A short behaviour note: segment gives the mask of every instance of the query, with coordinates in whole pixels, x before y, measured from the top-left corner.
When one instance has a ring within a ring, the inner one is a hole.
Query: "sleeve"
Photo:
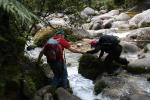
[[[104,54],[104,50],[101,50],[99,57],[99,60]]]
[[[43,52],[45,53],[47,50],[48,46],[49,45],[45,44],[42,49]]]
[[[62,47],[67,49],[70,48],[70,43],[64,39],[62,39],[61,38],[60,43]]]
[[[86,53],[92,54],[96,53],[100,50],[100,46],[98,46],[93,50],[87,51]]]

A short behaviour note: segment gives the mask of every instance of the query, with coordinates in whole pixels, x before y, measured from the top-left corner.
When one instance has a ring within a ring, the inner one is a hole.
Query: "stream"
[[[107,96],[103,96],[101,93],[97,95],[95,95],[93,91],[94,91],[94,85],[92,81],[88,79],[85,78],[78,73],[78,60],[82,54],[72,53],[66,50],[65,53],[66,62],[67,62],[68,77],[70,85],[73,91],[73,94],[77,96],[83,100],[113,100]],[[135,88],[139,91],[145,93],[150,94],[150,84],[146,79],[146,78],[141,75],[126,75],[122,77],[126,82],[126,86],[119,90],[119,95],[129,94],[130,90],[129,87],[131,86]],[[38,58],[39,53],[41,50],[41,48],[35,48],[34,50],[28,51],[26,53],[28,56],[35,59]],[[126,57],[129,61],[137,59],[137,55],[135,54],[123,54],[120,56]],[[117,34],[115,35],[121,38],[128,34],[126,33],[124,36],[123,34],[121,35]],[[45,63],[46,63],[46,60],[44,56],[43,58]],[[29,45],[33,43],[31,42],[26,43]],[[120,100],[118,99],[120,98],[116,99],[114,100]]]
[[[78,73],[78,60],[81,55],[82,54],[78,54],[67,52],[66,53],[66,59],[67,63],[69,63],[72,65],[67,68],[68,70],[68,76],[70,77],[68,77],[70,84],[71,87],[73,91],[73,94],[79,97],[83,100],[109,100],[108,98],[104,97],[100,94],[96,96],[93,91],[94,91],[94,85],[92,81],[88,79],[85,78]]]
[[[92,80],[87,79],[82,76],[78,73],[78,59],[80,58],[81,54],[72,53],[68,51],[67,50],[65,54],[66,58],[67,64],[71,64],[68,66],[67,67],[68,73],[68,77],[70,85],[73,91],[73,94],[77,96],[83,100],[109,100],[108,98],[104,97],[100,94],[96,96],[93,91],[94,89],[94,85],[92,81]],[[28,51],[26,52],[26,56],[27,55],[31,58],[35,59],[38,58],[38,55],[41,50],[41,48],[35,48],[34,50]],[[44,56],[41,58],[44,59],[44,63],[46,63],[46,60]],[[30,44],[32,44],[31,42]]]

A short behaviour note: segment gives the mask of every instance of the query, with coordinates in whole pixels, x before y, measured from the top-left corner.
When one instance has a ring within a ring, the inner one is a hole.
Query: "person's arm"
[[[100,46],[98,46],[94,49],[86,52],[87,53],[92,54],[96,53],[100,51]]]
[[[74,53],[79,53],[84,54],[86,52],[79,51],[71,47],[69,48],[68,49],[68,50]]]
[[[100,60],[101,58],[104,54],[104,50],[101,50],[99,57]]]
[[[39,55],[38,58],[37,63],[39,63],[44,53],[43,50],[42,50]]]

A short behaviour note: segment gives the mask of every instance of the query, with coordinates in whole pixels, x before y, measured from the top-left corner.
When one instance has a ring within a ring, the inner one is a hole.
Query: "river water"
[[[69,78],[70,85],[73,91],[73,94],[77,96],[83,100],[111,100],[110,98],[102,95],[103,94],[96,95],[95,96],[93,91],[94,89],[94,85],[92,81],[88,79],[85,78],[78,73],[78,61],[81,55],[82,54],[72,53],[68,51],[65,51],[65,56],[67,64],[68,76],[68,80]],[[136,76],[128,76],[128,78],[126,79],[129,83],[133,83],[135,87],[136,88],[141,89],[139,90],[147,93],[150,93],[150,85],[146,80],[144,77]],[[39,53],[41,50],[41,48],[36,48],[33,50],[25,52],[27,53],[25,54],[29,56],[29,57],[37,59],[36,58],[38,57]],[[130,55],[132,54],[125,54],[127,55],[122,55],[122,56],[127,58],[131,61],[132,60],[137,59],[137,55],[136,54]],[[128,34],[128,33],[123,34],[125,35],[118,35],[117,33],[117,36],[121,38]],[[33,43],[31,42],[26,44],[28,44],[28,45]],[[45,57],[44,56],[43,59],[45,59],[45,63],[46,61]],[[128,87],[127,90],[123,90],[126,91],[127,91],[128,94]]]

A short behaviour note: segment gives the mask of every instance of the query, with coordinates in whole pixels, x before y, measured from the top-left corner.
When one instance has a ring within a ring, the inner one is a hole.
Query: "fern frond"
[[[35,20],[41,21],[37,16],[32,13],[27,9],[19,2],[16,0],[0,0],[0,7],[4,10],[8,12],[6,13],[12,13],[10,14],[14,15],[15,18],[23,23],[31,23]]]

